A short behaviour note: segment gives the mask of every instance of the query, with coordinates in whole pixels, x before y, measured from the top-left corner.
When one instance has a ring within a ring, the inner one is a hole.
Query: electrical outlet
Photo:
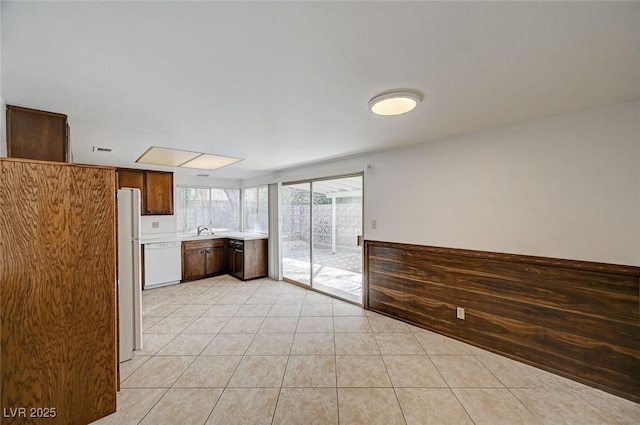
[[[371,229],[376,229],[377,227],[377,220],[373,219],[372,221],[371,219]]]
[[[461,307],[457,307],[457,318],[463,320],[465,320],[465,309]]]
[[[158,228],[160,227],[160,223],[158,222],[152,222],[152,228]]]

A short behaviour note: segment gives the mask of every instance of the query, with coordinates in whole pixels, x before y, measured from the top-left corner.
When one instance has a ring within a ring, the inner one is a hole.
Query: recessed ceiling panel
[[[200,153],[152,146],[135,161],[141,163],[157,165],[172,166],[177,167],[201,155]]]
[[[208,154],[204,154],[182,165],[182,167],[189,168],[212,170],[230,165],[237,162],[243,160],[239,158],[228,157]]]

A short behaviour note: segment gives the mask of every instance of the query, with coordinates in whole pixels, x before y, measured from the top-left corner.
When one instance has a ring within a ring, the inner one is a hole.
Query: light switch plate
[[[457,307],[457,318],[463,320],[465,320],[465,309],[461,307]]]

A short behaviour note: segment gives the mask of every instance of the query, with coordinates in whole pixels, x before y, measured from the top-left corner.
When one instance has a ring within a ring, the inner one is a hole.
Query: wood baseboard
[[[640,403],[640,267],[446,248],[371,241],[365,241],[365,308],[385,314],[572,379]],[[465,309],[465,320],[456,319],[457,306]]]

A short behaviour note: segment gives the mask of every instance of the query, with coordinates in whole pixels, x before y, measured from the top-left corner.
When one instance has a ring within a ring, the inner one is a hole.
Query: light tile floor
[[[640,405],[442,336],[293,285],[268,279],[241,282],[226,275],[194,282],[144,291],[144,347],[133,359],[121,365],[122,390],[118,394],[118,411],[94,424],[194,424],[243,424],[342,424],[391,425],[466,424],[487,425],[550,424],[602,425],[607,424],[640,424]]]

